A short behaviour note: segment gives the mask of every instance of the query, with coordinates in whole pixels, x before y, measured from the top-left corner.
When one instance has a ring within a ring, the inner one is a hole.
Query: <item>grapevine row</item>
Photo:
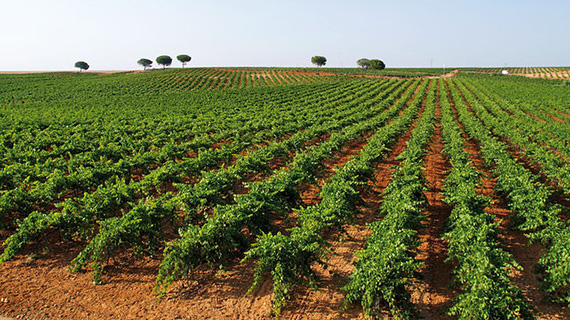
[[[405,149],[396,159],[401,159],[401,165],[391,174],[391,181],[384,191],[380,213],[383,218],[369,225],[372,233],[367,239],[365,248],[356,253],[355,270],[349,277],[349,282],[344,288],[347,292],[346,303],[360,302],[366,315],[375,318],[382,307],[387,307],[396,319],[410,319],[417,314],[410,301],[410,294],[407,289],[411,284],[410,278],[414,277],[421,264],[415,257],[419,242],[417,231],[425,217],[422,213],[428,205],[427,199],[424,193],[427,182],[422,171],[422,164],[430,138],[434,131],[436,90],[431,82],[426,99],[426,106],[423,114],[413,131]]]

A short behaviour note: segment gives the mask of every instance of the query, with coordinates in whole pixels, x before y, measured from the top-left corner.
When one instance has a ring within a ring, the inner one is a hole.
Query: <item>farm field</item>
[[[487,73],[500,73],[504,70],[508,71],[509,74],[514,75],[522,76],[532,78],[555,79],[570,79],[570,68],[554,67],[534,67],[514,68],[508,67],[506,68],[480,68],[472,69],[473,71]]]
[[[375,315],[381,318],[480,319],[569,319],[570,295],[570,87],[563,85],[570,68],[509,68],[511,76],[492,76],[503,69],[460,69],[442,78],[439,69],[386,70],[372,77],[360,77],[361,70],[321,69],[319,76],[309,69],[265,68],[192,68],[98,74],[83,73],[0,74],[0,315],[28,319],[207,319],[360,319]],[[539,79],[516,76],[533,74]]]

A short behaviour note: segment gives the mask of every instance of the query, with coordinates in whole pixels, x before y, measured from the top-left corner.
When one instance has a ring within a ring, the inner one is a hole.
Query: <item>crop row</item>
[[[157,175],[150,174],[145,176],[142,180],[127,185],[122,181],[104,187],[80,200],[84,205],[78,207],[77,202],[73,200],[65,201],[62,212],[53,212],[47,215],[37,212],[33,214],[20,226],[20,230],[7,241],[7,248],[3,256],[4,260],[13,255],[19,247],[43,232],[50,226],[58,228],[65,234],[81,233],[91,225],[101,223],[100,234],[94,238],[74,263],[80,266],[82,259],[94,259],[100,262],[104,258],[103,254],[92,248],[96,246],[107,253],[113,251],[114,247],[122,244],[123,239],[117,238],[122,234],[126,238],[125,232],[117,234],[110,240],[100,241],[104,236],[101,230],[114,229],[124,230],[130,226],[123,223],[131,220],[132,216],[155,208],[155,213],[166,205],[170,216],[176,208],[190,208],[191,212],[197,210],[193,204],[197,205],[224,193],[237,177],[253,170],[260,170],[259,166],[271,159],[271,154],[276,155],[304,146],[302,142],[348,124],[361,121],[374,114],[376,108],[369,108],[370,104],[364,103],[379,92],[373,90],[367,94],[359,95],[361,99],[353,100],[348,106],[344,105],[345,111],[337,114],[329,121],[329,125],[314,125],[312,130],[306,130],[282,142],[277,142],[259,150],[238,161],[236,166],[216,172],[208,172],[209,178],[203,177],[201,181],[190,190],[186,188],[176,199],[170,199],[170,195],[142,201],[127,212],[120,218],[112,218],[107,215],[115,208],[120,208],[123,203],[134,200],[138,193],[148,193],[149,182]],[[401,82],[386,83],[385,95],[397,88],[403,88],[396,91],[393,96],[396,97],[405,87],[401,87]],[[106,248],[104,245],[113,239],[117,242]],[[388,98],[379,105],[384,107],[392,98]],[[226,181],[220,185],[219,177],[225,177]],[[169,203],[157,208],[157,203]],[[147,239],[138,239],[139,242]],[[148,241],[153,242],[154,238]]]
[[[520,120],[511,116],[500,108],[495,102],[479,92],[475,94],[471,93],[462,83],[458,83],[459,87],[465,95],[473,101],[472,108],[486,125],[491,128],[494,134],[512,142],[516,146],[520,149],[523,155],[537,165],[544,174],[554,183],[560,186],[566,194],[570,194],[570,166],[567,160],[560,155],[553,152],[548,146],[549,141],[554,141],[546,132],[542,132],[537,130]]]
[[[427,153],[426,148],[434,132],[435,116],[436,88],[432,80],[426,99],[425,110],[412,132],[405,149],[397,158],[401,160],[400,164],[392,174],[390,183],[383,192],[383,200],[380,210],[381,220],[369,224],[372,233],[368,238],[364,249],[356,253],[355,270],[349,277],[349,283],[345,286],[347,303],[360,302],[366,315],[376,317],[381,308],[388,307],[394,317],[398,319],[408,319],[416,316],[416,311],[411,304],[408,288],[411,284],[410,279],[414,277],[422,264],[415,259],[418,244],[417,229],[422,227],[421,221],[425,219],[423,212],[428,204],[424,191],[427,187],[427,182],[423,174],[422,165],[423,159]]]
[[[287,84],[309,83],[324,80],[315,75],[311,75],[278,70],[234,69],[214,68],[198,69],[187,69],[171,71],[167,73],[161,72],[156,72],[148,76],[159,83],[153,90],[174,89],[184,90],[207,89],[240,89],[260,87],[269,87]],[[329,77],[323,76],[325,79]]]

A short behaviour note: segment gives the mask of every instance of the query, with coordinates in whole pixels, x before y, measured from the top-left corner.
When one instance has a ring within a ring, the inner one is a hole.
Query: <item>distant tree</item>
[[[171,57],[166,55],[163,55],[156,58],[156,62],[160,65],[163,65],[163,70],[166,66],[170,66],[172,62],[172,58]]]
[[[89,69],[89,65],[85,62],[83,61],[79,61],[75,63],[75,67],[80,69],[80,73],[83,70],[87,70]]]
[[[324,56],[314,56],[311,58],[311,62],[317,66],[317,74],[319,73],[318,68],[323,66],[326,64],[327,60]]]
[[[386,66],[385,66],[384,62],[378,59],[373,59],[369,61],[370,65],[370,68],[374,70],[381,70],[385,69]]]
[[[363,73],[367,72],[366,71],[370,66],[370,60],[365,58],[362,58],[356,61],[357,65],[363,69]]]
[[[179,60],[182,64],[183,69],[185,65],[185,64],[191,60],[191,58],[190,56],[185,54],[182,54],[177,56],[177,60]]]
[[[151,67],[153,62],[151,60],[144,58],[142,58],[137,61],[138,64],[144,67],[144,69],[145,71],[147,67]]]

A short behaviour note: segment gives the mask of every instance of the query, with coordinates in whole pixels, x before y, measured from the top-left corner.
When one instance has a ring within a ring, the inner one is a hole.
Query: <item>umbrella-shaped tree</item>
[[[366,71],[370,66],[370,60],[365,58],[362,58],[356,61],[357,65],[363,69],[363,73],[367,72]]]
[[[179,60],[182,64],[183,69],[185,65],[185,64],[191,60],[191,57],[189,55],[185,54],[182,54],[177,56],[177,60]]]
[[[311,62],[317,66],[317,74],[319,73],[318,68],[324,66],[326,63],[327,59],[323,56],[314,56],[311,58]]]
[[[144,58],[142,58],[137,61],[137,63],[142,66],[143,66],[146,71],[146,68],[152,66],[152,62],[153,63],[150,59]]]
[[[80,73],[83,70],[88,70],[89,68],[89,64],[85,63],[87,62],[81,61],[79,61],[75,63],[75,67],[80,69]]]
[[[171,57],[166,55],[163,55],[156,58],[156,61],[158,64],[163,66],[163,70],[166,66],[170,66],[172,62],[172,58]]]

